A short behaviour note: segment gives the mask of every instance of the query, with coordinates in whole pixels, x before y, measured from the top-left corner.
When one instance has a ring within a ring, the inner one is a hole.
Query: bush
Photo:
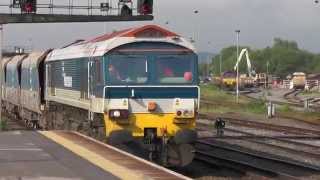
[[[259,101],[252,101],[247,104],[247,111],[258,114],[266,113],[267,110],[266,109],[265,101],[261,100],[257,100]]]
[[[282,112],[292,112],[292,108],[287,104],[282,106],[281,106],[279,110]]]
[[[7,127],[7,122],[5,120],[1,120],[0,123],[0,131],[2,131],[6,129]]]

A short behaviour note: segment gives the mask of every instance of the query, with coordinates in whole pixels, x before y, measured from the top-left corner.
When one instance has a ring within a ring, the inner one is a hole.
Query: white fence
[[[306,87],[307,90],[311,90],[320,91],[319,80],[307,80]]]
[[[286,89],[290,89],[290,82],[292,81],[288,80],[283,80],[282,83],[282,85],[280,85],[280,88]]]
[[[315,91],[319,91],[320,93],[320,81],[318,80],[307,80],[306,83],[305,88],[306,90]],[[283,89],[290,89],[290,86],[291,80],[283,80],[281,85],[277,86]]]

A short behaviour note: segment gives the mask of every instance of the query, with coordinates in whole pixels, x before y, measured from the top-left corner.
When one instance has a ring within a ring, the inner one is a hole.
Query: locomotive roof
[[[38,65],[44,58],[48,53],[51,50],[46,50],[48,51],[36,51],[31,53],[23,60],[22,64],[22,68],[38,67]]]
[[[193,45],[185,39],[175,33],[156,25],[145,25],[145,26],[117,31],[110,34],[107,34],[83,41],[78,41],[66,47],[60,49],[56,49],[51,52],[47,57],[46,61],[51,61],[67,59],[71,59],[85,57],[91,57],[102,56],[106,53],[113,49],[122,45],[137,42],[165,42],[181,46],[191,50],[195,51]]]
[[[304,76],[307,75],[303,72],[294,72],[293,75],[296,76]]]
[[[11,57],[5,57],[1,60],[1,64],[2,68],[13,58]]]
[[[15,56],[9,61],[7,65],[7,69],[17,70],[16,69],[18,68],[18,64],[19,66],[22,62],[22,60],[28,55],[17,55]]]

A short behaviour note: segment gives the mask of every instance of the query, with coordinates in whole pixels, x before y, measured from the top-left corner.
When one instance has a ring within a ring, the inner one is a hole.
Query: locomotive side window
[[[191,55],[171,55],[173,56],[167,55],[161,55],[163,56],[158,56],[156,59],[156,71],[157,79],[158,83],[165,84],[189,84],[193,82],[193,76],[194,74],[193,69],[194,65],[194,61]]]
[[[101,67],[102,62],[101,59],[97,59],[99,60],[96,60],[94,64],[94,68],[95,72],[94,71],[95,75],[94,73],[95,81],[95,82],[98,86],[99,85],[103,84],[103,79],[101,75],[102,75],[102,65]]]
[[[7,74],[8,80],[7,78],[6,85],[9,87],[14,87],[14,76],[13,69],[11,68],[7,68]]]
[[[111,84],[143,84],[147,82],[148,78],[147,67],[146,69],[147,63],[146,59],[144,56],[140,56],[118,55],[114,55],[109,57],[111,58],[110,59],[108,65],[107,64],[108,68],[107,67],[108,74],[107,78]]]

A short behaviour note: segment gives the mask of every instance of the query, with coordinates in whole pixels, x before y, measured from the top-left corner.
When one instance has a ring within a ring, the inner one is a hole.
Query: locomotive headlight
[[[111,118],[128,119],[129,117],[129,111],[124,109],[111,109],[113,110],[109,110],[109,117]]]
[[[194,116],[194,112],[193,110],[183,109],[178,109],[180,110],[176,110],[176,118],[193,118]]]
[[[113,111],[113,117],[120,117],[121,114],[120,111],[116,110],[117,111]]]

